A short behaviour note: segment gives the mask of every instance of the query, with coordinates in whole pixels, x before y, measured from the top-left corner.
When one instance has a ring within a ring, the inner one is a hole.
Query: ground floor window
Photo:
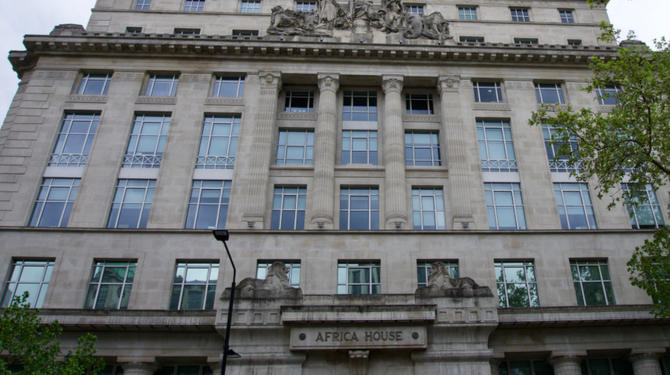
[[[185,366],[163,366],[162,369],[154,373],[154,375],[211,375],[213,370],[208,366],[189,365]]]
[[[554,375],[553,368],[543,361],[505,361],[500,364],[499,371],[499,375]]]
[[[581,363],[582,375],[632,375],[634,374],[632,366],[629,362],[619,358],[595,358],[593,359],[586,359]]]

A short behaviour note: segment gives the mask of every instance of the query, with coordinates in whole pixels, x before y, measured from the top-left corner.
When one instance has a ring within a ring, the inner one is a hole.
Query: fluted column
[[[499,370],[501,362],[501,360],[497,359],[491,359],[490,361],[491,375],[499,375]]]
[[[256,119],[253,136],[253,147],[250,165],[246,172],[247,178],[247,189],[245,209],[242,221],[247,223],[254,222],[253,227],[250,223],[248,228],[263,229],[264,223],[266,194],[268,186],[269,170],[272,148],[273,133],[275,129],[278,95],[282,85],[281,72],[261,72],[259,75],[260,85]]]
[[[382,87],[385,94],[384,117],[384,149],[385,171],[385,229],[407,228],[407,196],[405,184],[404,132],[402,118],[402,101],[401,94],[403,87],[403,76],[384,76],[382,80]]]
[[[320,222],[322,229],[333,229],[334,183],[335,150],[337,137],[337,93],[339,86],[339,74],[318,74],[318,84],[320,92],[318,110],[318,117],[315,132],[314,159],[314,177],[312,194],[313,198],[313,214],[310,221],[310,229],[319,229]]]
[[[160,367],[156,363],[152,362],[129,362],[127,363],[122,363],[121,366],[122,366],[124,375],[153,375],[155,371],[157,371]]]
[[[453,214],[452,229],[460,229],[468,227],[473,230],[474,225],[469,188],[472,181],[468,175],[468,166],[470,162],[467,152],[464,130],[465,125],[461,115],[459,91],[460,76],[441,76],[438,81],[437,89],[440,94],[441,106],[442,126],[446,136],[446,145],[450,190],[450,200]]]
[[[553,367],[555,375],[582,375],[581,371],[581,367],[582,357],[576,356],[562,356],[552,358],[550,362]]]
[[[656,353],[642,353],[638,354],[634,354],[629,357],[629,359],[632,364],[635,375],[661,375],[662,373],[660,363],[659,361],[660,355]]]

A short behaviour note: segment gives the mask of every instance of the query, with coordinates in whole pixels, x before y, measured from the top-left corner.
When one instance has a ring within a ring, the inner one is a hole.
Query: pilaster
[[[404,135],[402,117],[402,101],[401,94],[403,87],[403,76],[382,76],[382,87],[385,93],[384,122],[385,188],[385,209],[386,213],[385,224],[385,229],[396,229],[407,228],[407,194],[405,184]]]

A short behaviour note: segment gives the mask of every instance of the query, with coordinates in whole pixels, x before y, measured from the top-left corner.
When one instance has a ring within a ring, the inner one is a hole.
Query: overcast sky
[[[3,121],[15,92],[17,88],[18,79],[9,62],[6,58],[10,50],[24,50],[22,42],[24,34],[48,34],[56,24],[71,23],[80,24],[86,26],[90,13],[90,9],[95,5],[95,0],[24,0],[18,1],[0,0],[0,83],[0,117]],[[670,23],[667,18],[670,13],[670,0],[612,0],[608,8],[611,21],[618,28],[623,29],[622,36],[626,35],[629,29],[635,30],[639,39],[651,45],[653,39],[663,36],[670,37]]]

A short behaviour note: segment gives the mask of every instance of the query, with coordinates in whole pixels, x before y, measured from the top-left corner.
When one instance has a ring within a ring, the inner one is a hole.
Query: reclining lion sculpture
[[[450,277],[448,269],[443,262],[434,262],[431,266],[429,279],[426,287],[418,288],[414,294],[418,297],[443,297],[460,298],[483,297],[493,297],[492,291],[486,286],[480,286],[472,279],[468,277],[458,278],[454,279]]]
[[[236,298],[302,298],[302,293],[301,289],[291,287],[288,277],[288,269],[283,262],[274,262],[268,269],[266,279],[245,278],[236,285]],[[226,288],[220,299],[227,299],[230,295],[230,288]]]

